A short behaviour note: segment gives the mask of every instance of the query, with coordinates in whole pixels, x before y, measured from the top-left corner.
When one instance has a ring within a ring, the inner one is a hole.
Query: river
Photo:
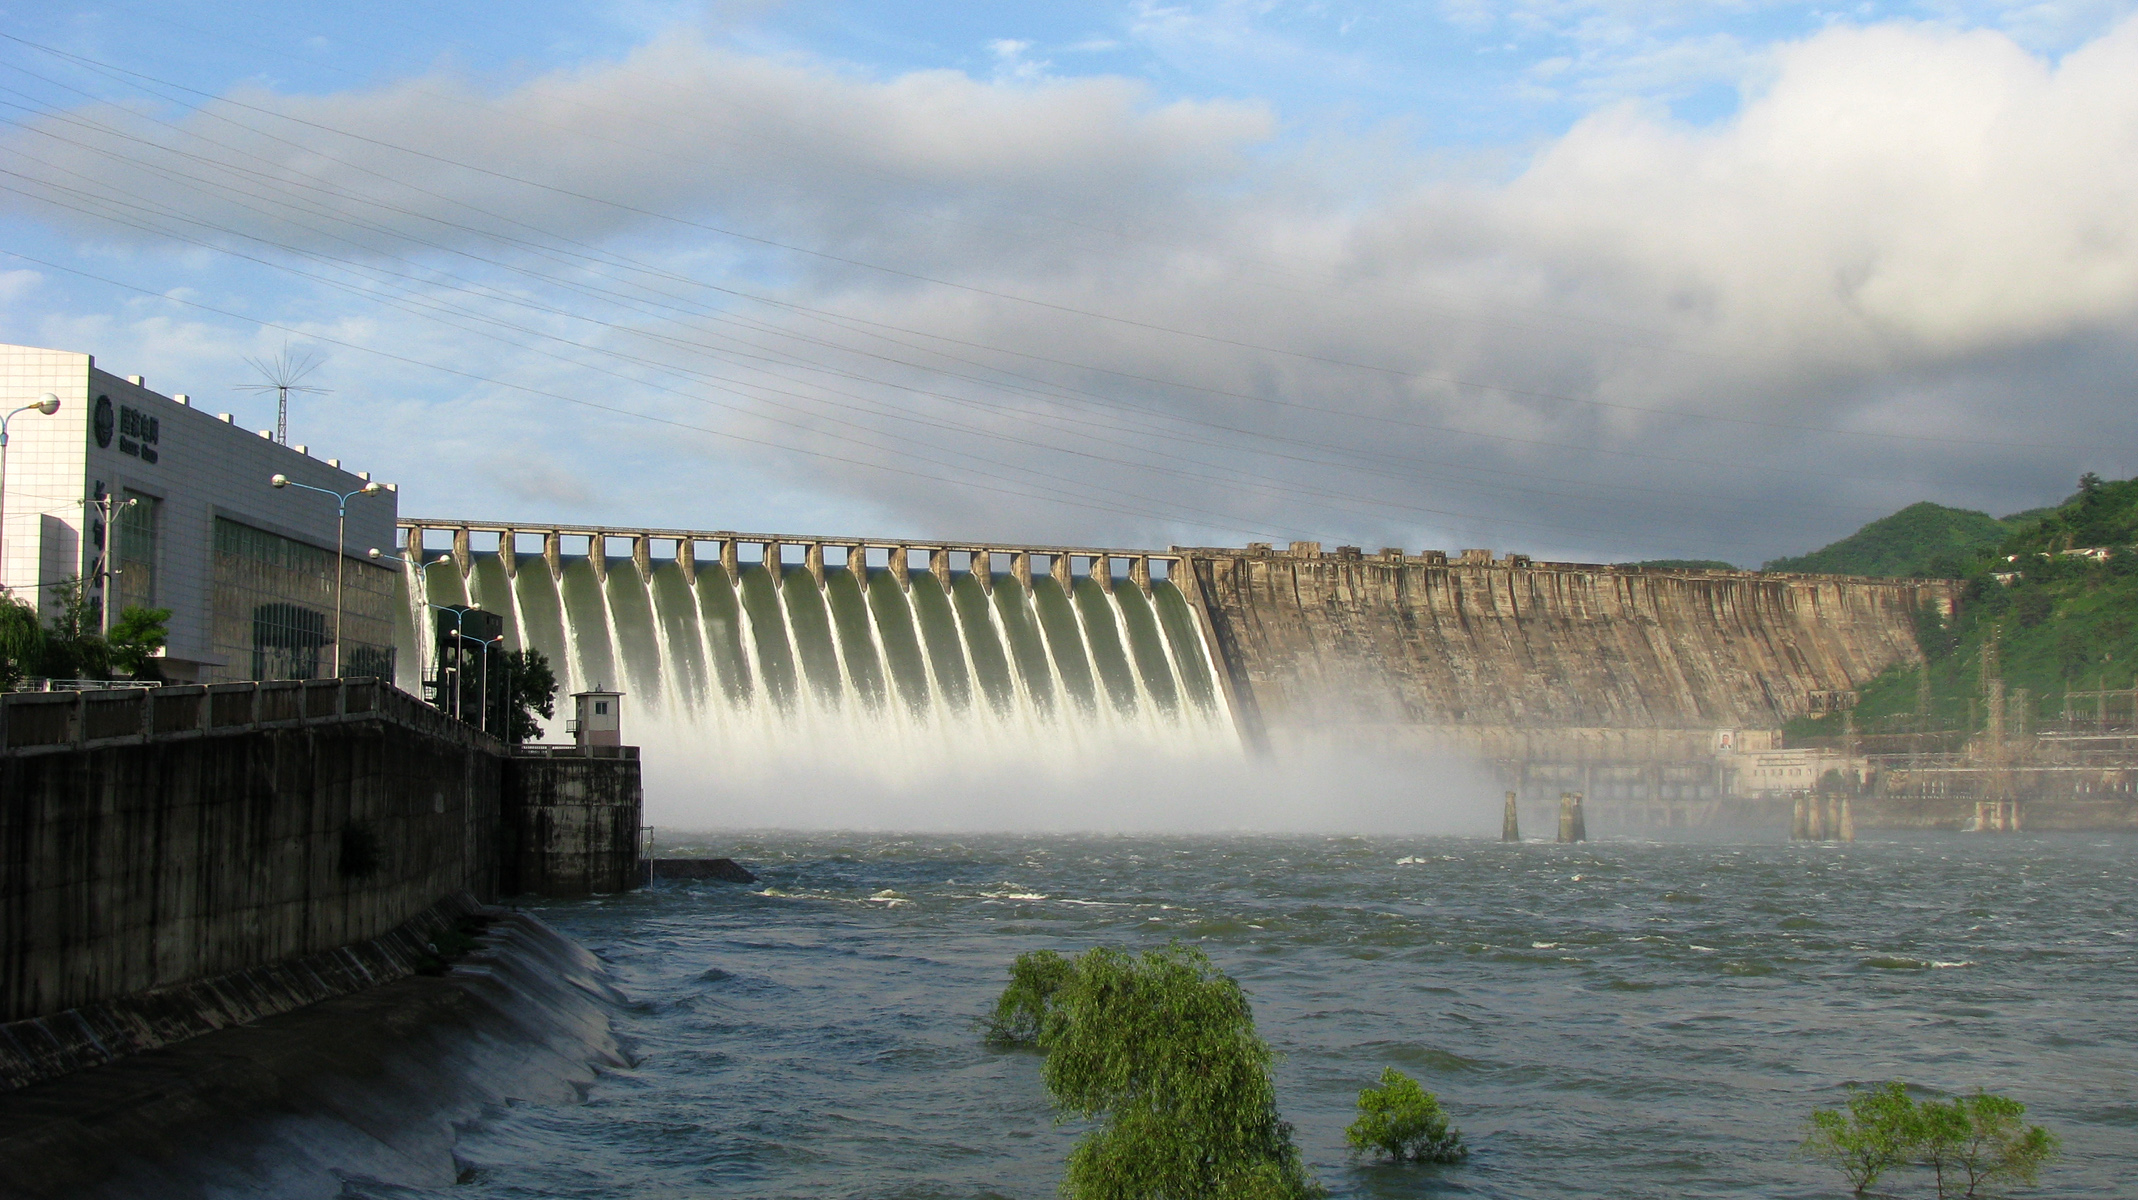
[[[1247,988],[1262,1035],[1279,1051],[1279,1101],[1317,1175],[1337,1197],[1844,1196],[1841,1177],[1795,1152],[1809,1110],[1841,1101],[1846,1083],[1897,1078],[1953,1092],[1981,1087],[2015,1096],[2065,1141],[2036,1196],[2138,1195],[2138,838],[2102,835],[1871,835],[1853,845],[1626,840],[1564,846],[1438,838],[795,835],[703,840],[700,852],[735,855],[762,875],[760,885],[666,884],[648,892],[530,909],[605,958],[631,1004],[617,1019],[636,1066],[602,1076],[579,1105],[501,1107],[462,1131],[463,1197],[1052,1197],[1076,1129],[1053,1124],[1033,1054],[986,1049],[973,1026],[1019,951],[1194,942]],[[1352,1164],[1342,1149],[1357,1090],[1391,1064],[1416,1076],[1451,1108],[1474,1150],[1464,1166],[1425,1168]],[[1881,1187],[1897,1195],[1931,1195],[1928,1180],[1900,1174]],[[349,1196],[414,1195],[357,1181]]]

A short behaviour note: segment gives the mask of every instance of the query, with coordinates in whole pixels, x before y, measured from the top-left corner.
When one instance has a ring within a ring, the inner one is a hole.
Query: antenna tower
[[[274,392],[277,397],[277,416],[275,430],[275,442],[288,445],[287,428],[288,402],[290,393],[321,395],[328,394],[329,389],[301,383],[323,362],[312,350],[294,354],[291,345],[286,342],[279,355],[273,359],[249,358],[244,360],[261,375],[263,383],[237,385],[237,390],[263,394]]]

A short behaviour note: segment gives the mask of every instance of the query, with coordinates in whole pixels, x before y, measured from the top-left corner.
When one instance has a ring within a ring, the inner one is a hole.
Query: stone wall
[[[542,747],[522,747],[506,760],[503,817],[502,886],[506,894],[535,893],[550,897],[573,897],[630,890],[640,885],[644,869],[640,856],[642,789],[637,747]]]
[[[365,679],[0,697],[0,987],[0,1022],[14,1022],[330,951],[382,936],[454,893],[496,894],[502,746],[398,692]]]
[[[1623,762],[1691,759],[1712,754],[1716,729],[1776,727],[1809,709],[1815,693],[1857,689],[1893,663],[1920,661],[1912,624],[1920,605],[1950,609],[1955,594],[1948,582],[1652,569],[1491,559],[1487,551],[1407,556],[1301,546],[1293,552],[1194,550],[1185,552],[1228,694],[1247,741],[1270,746],[1331,736],[1356,745],[1451,746],[1496,759]]]

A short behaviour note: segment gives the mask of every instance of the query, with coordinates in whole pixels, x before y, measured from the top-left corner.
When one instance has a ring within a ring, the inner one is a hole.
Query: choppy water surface
[[[1261,1032],[1282,1052],[1279,1101],[1321,1177],[1337,1196],[1841,1196],[1846,1186],[1793,1154],[1807,1110],[1839,1100],[1843,1083],[1898,1077],[1944,1089],[2006,1091],[2066,1140],[2038,1195],[2138,1195],[2138,841],[2101,836],[1924,837],[1833,846],[1602,843],[1573,847],[1411,839],[763,837],[703,847],[748,861],[764,878],[756,888],[696,884],[537,911],[608,959],[635,1006],[619,1018],[640,1065],[604,1078],[580,1107],[515,1107],[466,1132],[467,1196],[768,1197],[1049,1197],[1075,1130],[1052,1126],[1032,1055],[985,1050],[971,1026],[1020,950],[1195,941],[1249,990]],[[1475,1151],[1461,1168],[1355,1167],[1340,1140],[1357,1092],[1389,1064],[1416,1074],[1454,1110]],[[1890,1192],[1928,1195],[1928,1181],[1899,1177]]]

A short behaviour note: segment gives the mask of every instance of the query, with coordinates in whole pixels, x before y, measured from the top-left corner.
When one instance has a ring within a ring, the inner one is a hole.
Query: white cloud
[[[520,477],[546,504],[663,524],[742,525],[733,510],[839,512],[920,532],[1111,542],[1297,535],[1374,544],[1511,544],[1545,553],[1764,556],[1805,547],[1922,496],[2009,510],[2056,496],[2078,469],[2138,473],[2124,365],[2138,359],[2138,21],[2049,63],[2001,34],[1904,23],[1831,30],[1777,49],[1737,118],[1697,128],[1639,101],[1606,105],[1506,175],[1477,180],[1382,134],[1279,141],[1273,115],[1253,104],[1156,103],[1140,85],[1114,78],[982,81],[939,70],[876,80],[818,62],[745,56],[679,37],[488,97],[447,76],[319,99],[247,93],[233,99],[374,140],[353,140],[227,108],[185,122],[220,150],[116,109],[74,113],[248,172],[246,186],[179,188],[168,173],[202,166],[71,126],[66,135],[124,158],[14,132],[0,146],[55,184],[152,197],[246,252],[330,270],[237,240],[239,233],[422,276],[388,281],[419,313],[322,294],[352,313],[345,337],[481,377],[659,416],[692,428],[643,425],[542,397],[335,351],[353,394],[449,398],[457,421],[517,421],[551,447],[558,475]],[[439,409],[402,399],[348,419],[349,437],[404,445]],[[738,288],[845,314],[821,318],[709,289]],[[481,504],[484,484],[443,483],[434,508]],[[818,257],[720,236],[709,225],[814,249]],[[73,217],[101,239],[157,240]],[[564,237],[640,265],[597,264]]]

